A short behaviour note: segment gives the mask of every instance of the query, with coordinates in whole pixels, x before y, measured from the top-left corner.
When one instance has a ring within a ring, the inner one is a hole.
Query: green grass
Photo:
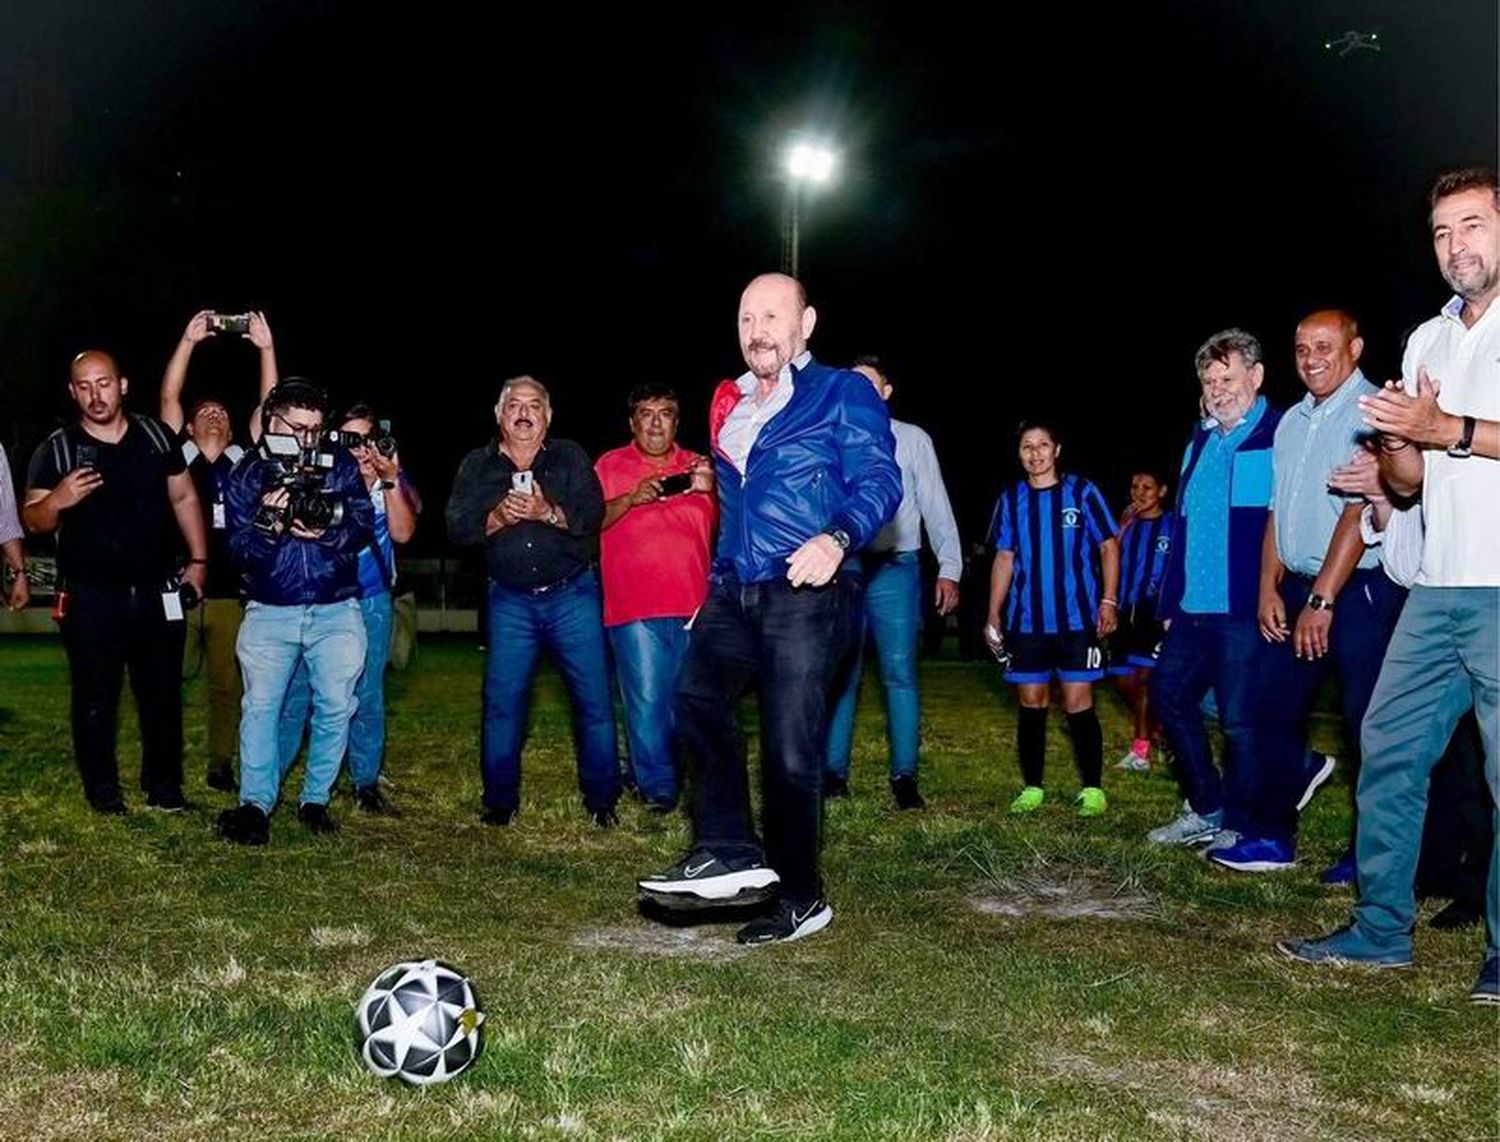
[[[1147,850],[1140,834],[1172,815],[1176,794],[1165,774],[1108,776],[1109,814],[1083,823],[1070,810],[1077,783],[1059,719],[1050,728],[1048,805],[1027,820],[1003,812],[1016,788],[1013,701],[985,666],[938,662],[924,668],[924,814],[889,810],[877,685],[871,680],[859,716],[853,799],[830,806],[824,865],[836,923],[811,941],[741,953],[726,926],[663,930],[636,915],[631,881],[679,854],[686,826],[624,806],[618,831],[593,829],[576,797],[566,703],[554,674],[540,679],[521,818],[507,831],[476,823],[479,654],[467,644],[428,642],[411,672],[391,677],[389,771],[400,819],[364,819],[338,798],[339,836],[313,839],[282,811],[265,850],[237,850],[213,837],[212,816],[229,801],[202,786],[202,684],[188,686],[189,794],[200,807],[183,816],[96,817],[84,808],[70,754],[65,667],[56,641],[12,638],[0,647],[0,1138],[329,1138],[1013,1138],[1494,1138],[1499,1111],[1496,1015],[1463,1002],[1482,950],[1479,935],[1421,932],[1414,972],[1317,971],[1279,960],[1274,938],[1325,930],[1345,919],[1349,894],[1320,890],[1315,871],[1338,854],[1347,828],[1347,790],[1335,782],[1304,815],[1303,868],[1286,876],[1236,878],[1187,853]],[[369,1076],[353,1053],[351,1004],[388,962],[430,955],[455,963],[474,979],[488,1013],[485,1054],[459,1081],[423,1092]],[[127,697],[120,747],[127,787],[137,774],[138,743]],[[1101,697],[1110,760],[1124,750],[1124,727],[1113,699]],[[1046,915],[1059,904],[1118,917]]]

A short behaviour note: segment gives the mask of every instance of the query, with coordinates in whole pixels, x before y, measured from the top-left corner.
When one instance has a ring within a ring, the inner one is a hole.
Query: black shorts
[[[1006,633],[1003,644],[1011,657],[1004,676],[1006,681],[1018,684],[1048,683],[1054,675],[1064,682],[1093,682],[1104,678],[1104,653],[1093,631],[1048,634]]]
[[[1128,675],[1141,668],[1154,669],[1158,660],[1165,632],[1160,620],[1155,617],[1153,604],[1133,608],[1121,614],[1119,624],[1108,640],[1108,673],[1112,675]]]

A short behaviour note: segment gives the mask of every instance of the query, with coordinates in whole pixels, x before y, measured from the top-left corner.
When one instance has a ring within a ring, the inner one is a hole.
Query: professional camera
[[[389,421],[379,420],[373,431],[366,435],[340,430],[332,430],[324,434],[324,443],[330,446],[351,449],[363,447],[372,447],[383,456],[388,458],[396,454],[397,448],[396,440],[391,433]]]
[[[263,494],[284,488],[288,493],[287,503],[280,509],[259,505],[252,524],[263,533],[273,534],[295,522],[310,531],[324,530],[341,522],[346,509],[342,497],[328,494],[323,488],[324,476],[335,466],[335,454],[329,450],[328,434],[314,447],[304,448],[294,436],[266,433],[261,437],[262,454],[275,463],[275,474],[263,489]]]

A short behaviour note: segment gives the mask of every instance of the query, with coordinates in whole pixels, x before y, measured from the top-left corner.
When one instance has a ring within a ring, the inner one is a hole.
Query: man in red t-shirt
[[[677,803],[679,784],[673,709],[677,675],[689,638],[687,623],[704,601],[717,509],[712,461],[677,445],[678,399],[673,389],[650,383],[633,389],[628,399],[632,443],[602,454],[594,464],[606,501],[600,544],[604,599],[604,621],[624,702],[631,766],[636,787],[651,811],[670,812]]]

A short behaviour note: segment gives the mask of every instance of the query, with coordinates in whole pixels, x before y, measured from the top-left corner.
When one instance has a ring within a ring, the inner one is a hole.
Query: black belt
[[[517,588],[522,592],[535,597],[544,596],[561,588],[574,580],[586,572],[592,569],[593,563],[584,563],[579,565],[562,577],[552,582],[539,586]]]

